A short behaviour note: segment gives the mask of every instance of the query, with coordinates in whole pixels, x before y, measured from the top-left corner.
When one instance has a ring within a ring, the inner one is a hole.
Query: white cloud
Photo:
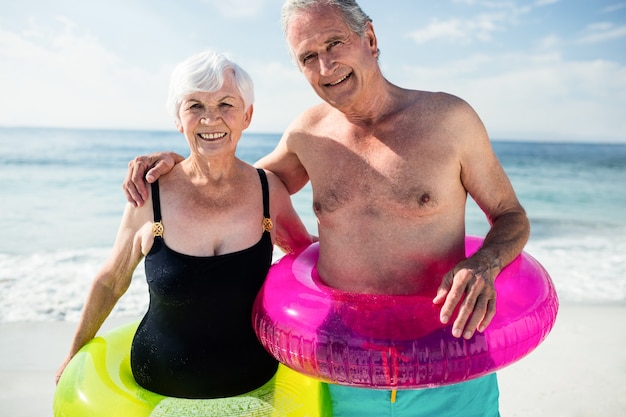
[[[537,44],[540,51],[551,50],[562,46],[563,42],[559,36],[555,35],[549,35],[538,40]]]
[[[464,38],[465,31],[463,27],[464,25],[462,21],[458,19],[450,19],[452,20],[445,21],[433,20],[425,29],[416,30],[408,35],[418,44],[422,44],[437,39],[441,39],[443,38],[456,40]]]
[[[405,68],[403,79],[400,83],[408,87],[419,88],[425,85],[434,87],[428,89],[451,92],[467,100],[478,112],[493,137],[504,138],[552,140],[592,140],[623,141],[626,128],[623,111],[626,106],[626,67],[610,61],[566,61],[558,53],[530,55],[515,54],[497,57],[477,56],[472,59],[447,63],[442,68]],[[422,86],[410,85],[417,79],[421,81]]]
[[[534,5],[537,7],[540,7],[554,4],[559,2],[559,0],[537,0]]]
[[[434,19],[424,28],[411,32],[408,36],[418,44],[423,44],[435,40],[446,40],[452,42],[469,43],[474,40],[487,41],[491,40],[492,33],[502,29],[501,23],[505,18],[503,14],[482,14],[473,19],[460,19],[456,18],[445,20]]]
[[[620,3],[619,3],[607,6],[603,9],[602,9],[601,13],[613,13],[623,9],[626,8],[626,3],[622,3],[624,2]]]
[[[251,17],[257,15],[262,10],[265,5],[266,1],[260,0],[231,0],[227,1],[223,0],[205,0],[206,3],[216,8],[219,12],[225,16],[233,18]]]
[[[462,18],[454,17],[446,19],[434,19],[425,27],[409,33],[408,37],[418,44],[422,44],[436,40],[446,40],[453,43],[469,44],[475,41],[488,42],[492,40],[495,33],[506,31],[511,26],[519,24],[519,17],[531,13],[535,7],[546,6],[558,2],[558,0],[539,0],[532,5],[521,5],[508,1],[483,1],[479,2],[472,0],[455,0],[454,3],[462,3],[472,6],[476,6],[485,11],[470,18]]]
[[[4,97],[11,98],[0,102],[0,125],[130,127],[154,124],[150,116],[142,118],[137,115],[151,115],[164,119],[162,91],[166,89],[168,78],[158,71],[147,72],[130,66],[119,57],[102,46],[97,39],[86,33],[81,33],[78,24],[60,16],[48,25],[38,22],[32,22],[32,26],[19,33],[0,30],[0,87]],[[149,107],[154,107],[152,111],[145,111]]]
[[[588,25],[583,35],[579,40],[580,43],[589,44],[593,44],[617,39],[626,37],[626,25],[618,26],[610,22],[599,22]]]

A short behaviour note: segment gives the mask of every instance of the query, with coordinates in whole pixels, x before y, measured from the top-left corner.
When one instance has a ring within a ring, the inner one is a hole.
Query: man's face
[[[322,99],[340,110],[348,106],[357,98],[361,88],[367,86],[367,81],[370,74],[371,65],[377,65],[376,58],[377,51],[376,42],[373,30],[368,30],[365,37],[361,38],[356,34],[344,23],[339,12],[333,7],[326,6],[314,8],[298,13],[291,18],[287,33],[287,38],[299,67],[315,91]]]

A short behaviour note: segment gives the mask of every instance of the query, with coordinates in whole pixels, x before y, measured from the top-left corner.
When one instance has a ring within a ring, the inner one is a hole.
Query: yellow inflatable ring
[[[78,352],[65,369],[56,388],[53,407],[55,417],[111,417],[152,417],[175,416],[232,417],[254,416],[263,417],[324,417],[332,415],[327,388],[324,384],[280,365],[276,374],[266,385],[252,392],[232,397],[202,400],[167,397],[146,390],[135,382],[130,367],[130,348],[138,323],[131,323],[118,328],[89,342]]]

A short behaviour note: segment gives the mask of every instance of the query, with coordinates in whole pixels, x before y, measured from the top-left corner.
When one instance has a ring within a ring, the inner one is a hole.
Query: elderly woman
[[[289,195],[282,182],[273,174],[254,167],[235,157],[236,147],[253,114],[253,84],[247,73],[219,53],[206,52],[191,57],[177,66],[171,78],[168,106],[178,129],[186,137],[191,155],[153,184],[149,201],[139,208],[129,204],[125,210],[111,256],[94,279],[68,355],[57,374],[57,381],[70,359],[94,336],[130,283],[133,272],[143,256],[150,296],[149,308],[137,330],[131,347],[131,368],[136,381],[146,389],[169,397],[202,398],[226,397],[244,393],[264,385],[276,372],[278,364],[258,342],[251,324],[252,305],[271,264],[274,241],[286,251],[297,250],[310,244],[311,238],[292,207]]]

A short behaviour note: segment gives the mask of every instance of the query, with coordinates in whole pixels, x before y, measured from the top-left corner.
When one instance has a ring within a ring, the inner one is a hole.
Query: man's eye
[[[315,55],[313,54],[309,55],[308,55],[304,57],[302,61],[303,63],[304,64],[305,64],[311,60],[314,59]]]

